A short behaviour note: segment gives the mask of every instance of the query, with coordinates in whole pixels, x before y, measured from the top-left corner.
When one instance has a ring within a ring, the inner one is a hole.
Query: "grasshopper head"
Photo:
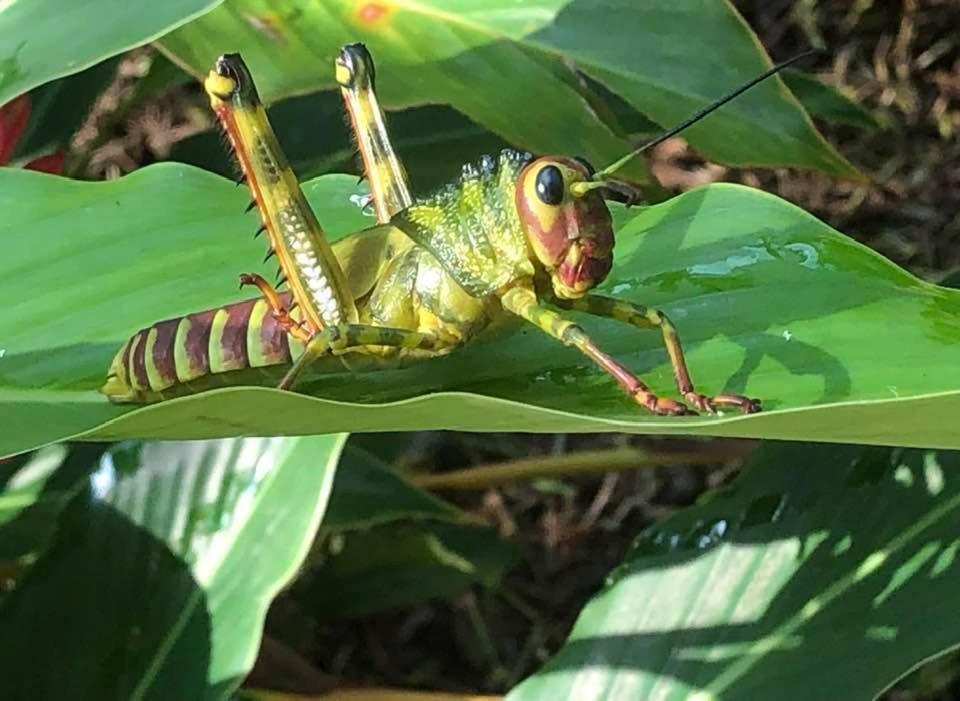
[[[259,103],[259,98],[251,74],[239,54],[225,54],[219,57],[204,82],[204,87],[210,99],[212,108],[216,111],[228,103],[235,107],[248,107]]]
[[[584,160],[562,156],[549,156],[536,159],[526,166],[518,178],[516,193],[517,208],[531,250],[550,276],[554,292],[559,298],[578,298],[604,280],[612,267],[614,237],[611,216],[604,199],[604,189],[597,187],[585,189],[574,187],[578,183],[590,183],[594,171]]]
[[[597,172],[583,160],[559,156],[541,157],[528,164],[521,172],[517,182],[516,195],[517,209],[532,252],[550,275],[554,291],[561,298],[579,298],[606,277],[612,265],[613,234],[611,217],[604,199],[616,200],[631,205],[639,201],[641,193],[635,186],[611,176],[635,157],[694,124],[754,86],[802,58],[816,52],[808,51],[777,64],[731,92],[707,105],[679,124]]]

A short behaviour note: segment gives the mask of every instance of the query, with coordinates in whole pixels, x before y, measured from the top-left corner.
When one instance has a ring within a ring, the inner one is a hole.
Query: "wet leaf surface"
[[[960,292],[922,282],[793,206],[771,195],[738,186],[713,185],[646,209],[616,210],[618,236],[615,269],[600,291],[664,309],[679,327],[696,383],[706,393],[740,392],[763,399],[766,412],[752,416],[660,418],[647,415],[580,356],[531,328],[473,344],[449,356],[394,369],[348,373],[337,362],[321,364],[305,396],[261,387],[231,387],[142,408],[112,405],[97,392],[113,355],[130,334],[155,321],[237,300],[236,274],[253,269],[263,246],[252,238],[256,215],[243,215],[247,194],[220,177],[166,163],[108,183],[79,183],[30,172],[0,171],[0,201],[6,214],[0,233],[6,254],[0,262],[0,295],[23,299],[0,318],[0,454],[11,454],[76,435],[94,439],[183,438],[443,428],[468,430],[599,431],[746,436],[951,447],[960,443],[952,418],[960,406]],[[659,334],[604,320],[580,319],[599,344],[643,376],[659,393],[676,393]],[[324,226],[336,237],[373,223],[348,200],[358,192],[354,178],[327,175],[305,186]],[[30,279],[29,296],[23,298],[22,279]],[[276,374],[257,380],[267,385],[278,381]]]

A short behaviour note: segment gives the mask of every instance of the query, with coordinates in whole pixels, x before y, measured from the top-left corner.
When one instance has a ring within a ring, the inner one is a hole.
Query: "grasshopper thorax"
[[[540,157],[528,164],[519,175],[516,188],[517,210],[532,254],[550,276],[554,292],[559,298],[579,298],[603,280],[612,268],[614,236],[611,216],[600,188],[582,191],[570,186],[592,180],[593,170],[584,160],[562,156]]]

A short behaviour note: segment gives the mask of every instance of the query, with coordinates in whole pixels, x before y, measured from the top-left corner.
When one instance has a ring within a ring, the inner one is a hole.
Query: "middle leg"
[[[349,349],[367,346],[383,346],[397,348],[413,348],[425,350],[440,350],[447,344],[434,335],[406,329],[383,327],[365,324],[341,324],[324,328],[312,336],[306,344],[304,351],[279,384],[277,388],[289,390],[294,386],[302,373],[314,360],[328,353],[339,353]]]

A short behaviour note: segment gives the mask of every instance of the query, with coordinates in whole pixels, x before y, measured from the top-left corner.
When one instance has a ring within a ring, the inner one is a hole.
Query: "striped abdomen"
[[[287,364],[302,352],[302,345],[279,325],[263,298],[248,300],[159,322],[134,334],[117,353],[111,365],[106,382],[100,391],[114,402],[150,402],[189,391],[189,383],[231,372]],[[282,293],[284,304],[291,304],[289,293]]]

